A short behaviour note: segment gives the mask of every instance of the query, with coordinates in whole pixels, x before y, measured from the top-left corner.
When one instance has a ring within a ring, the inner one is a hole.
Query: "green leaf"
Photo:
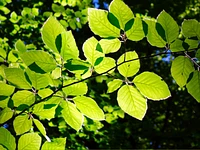
[[[75,103],[75,104],[80,111],[86,116],[91,119],[96,120],[103,120],[105,119],[104,112],[102,110],[92,98],[87,97],[83,96],[81,96],[73,98],[73,100]]]
[[[179,27],[175,20],[166,12],[164,10],[158,15],[157,20],[157,22],[160,23],[160,24],[163,28],[165,32],[165,36],[168,43],[171,43],[172,42],[178,37],[179,33]]]
[[[18,107],[19,106],[23,104],[24,104],[29,106],[35,102],[35,97],[34,93],[31,92],[26,90],[20,90],[22,91],[17,91],[12,97],[13,103],[14,101],[14,106]]]
[[[199,41],[197,40],[190,39],[186,38],[184,42],[188,44],[189,48],[188,46],[188,49],[196,49],[198,47],[199,43]]]
[[[198,49],[195,56],[200,62],[200,49]]]
[[[198,101],[196,102],[200,102],[200,93],[199,95],[200,91],[200,72],[196,70],[196,71],[193,72],[193,75],[190,81],[186,84],[186,89],[187,87],[188,93],[189,93]]]
[[[7,55],[5,50],[1,48],[0,49],[0,56],[1,56],[5,59]]]
[[[137,53],[134,51],[131,51],[127,52],[124,54],[119,57],[121,58],[119,58],[117,63],[118,65],[120,64],[122,65],[118,66],[119,73],[125,77],[130,77],[134,75],[139,71],[140,65],[140,64]],[[124,60],[126,61],[131,60],[133,60],[125,63],[124,62],[123,64]]]
[[[16,145],[14,136],[6,129],[2,127],[0,127],[0,145],[3,145],[6,149],[11,150],[15,150],[16,149]]]
[[[10,119],[11,119],[14,113],[14,111],[7,107],[5,108],[4,109],[0,111],[0,124],[2,124],[9,120]]]
[[[21,57],[24,62],[29,68],[31,70],[37,73],[43,73],[50,72],[56,68],[56,62],[52,56],[48,53],[44,51],[38,50],[32,50],[28,51],[22,54]]]
[[[49,85],[48,75],[46,74],[40,74],[35,72],[28,69],[27,68],[26,72],[30,80],[32,85],[36,90],[44,88]]]
[[[123,81],[119,79],[114,79],[114,80],[109,82],[108,85],[108,91],[106,92],[111,93],[115,91],[119,88],[120,88],[121,84],[122,86]]]
[[[66,140],[66,138],[54,138],[52,142],[48,142],[46,141],[42,146],[42,150],[65,150]]]
[[[15,49],[19,51],[21,54],[25,52],[27,51],[25,50],[27,50],[25,45],[20,39],[16,41],[18,42],[15,43]]]
[[[149,99],[156,100],[162,100],[167,98],[171,96],[170,92],[167,85],[163,80],[161,77],[154,73],[150,72],[144,72],[135,77],[133,81],[137,88],[141,93],[143,95]]]
[[[49,88],[45,89],[42,89],[38,91],[38,95],[43,99],[43,98],[47,97],[53,93],[54,92],[50,89]]]
[[[18,150],[39,150],[41,145],[41,137],[36,133],[28,133],[23,135],[19,138],[18,145]]]
[[[121,43],[119,39],[117,38],[113,39],[101,39],[99,42],[100,45],[102,49],[104,54],[112,53],[116,52],[120,49],[121,45]]]
[[[5,75],[7,80],[13,84],[18,88],[21,89],[29,89],[33,88],[31,86],[27,80],[24,74],[24,71],[22,69],[18,68],[6,68],[5,70],[4,68]]]
[[[170,46],[170,50],[173,52],[177,52],[182,51],[184,50],[183,43],[183,41],[182,40],[176,39]]]
[[[160,48],[165,47],[166,43],[158,33],[156,29],[156,22],[153,20],[145,20],[146,24],[147,22],[148,28],[147,39],[149,43],[153,46],[162,47]]]
[[[67,63],[64,64],[65,68],[71,72],[77,74],[82,74],[86,72],[84,71],[87,71],[91,65],[89,63],[82,60],[76,59],[72,59],[74,60],[68,60]]]
[[[2,82],[0,82],[0,95],[3,96],[9,96],[14,92],[15,88],[15,87]]]
[[[63,61],[64,61],[68,60],[72,58],[74,59],[78,59],[79,53],[79,51],[76,45],[76,42],[71,31],[66,31],[68,32],[63,32],[63,33],[58,35],[56,39],[56,45],[58,41],[59,42],[61,47],[59,48],[57,47],[58,50],[61,55],[62,59],[63,57]]]
[[[50,140],[48,136],[46,135],[46,131],[42,123],[37,119],[33,119],[33,121],[36,126],[40,132],[47,140],[48,141],[50,142]]]
[[[75,104],[72,103],[68,101],[64,101],[61,103],[61,107],[64,109],[61,111],[63,117],[67,124],[77,131],[79,131],[81,129],[83,122],[84,118],[82,114],[82,113],[79,112],[76,107]]]
[[[94,66],[95,62],[96,62],[97,58],[105,56],[104,55],[104,54],[96,50],[96,45],[97,47],[98,41],[97,42],[96,38],[92,37],[90,38],[84,42],[83,46],[83,50],[84,54],[87,59],[87,60],[90,64]]]
[[[107,18],[108,14],[108,12],[107,11],[93,8],[89,8],[88,10],[88,14],[89,26],[93,33],[94,31],[94,34],[99,35],[101,37],[119,37],[120,35],[120,29],[119,29],[111,24],[108,20]]]
[[[41,30],[42,38],[44,42],[49,48],[53,50],[53,51],[58,53],[58,50],[56,46],[56,42],[55,42],[58,35],[64,32],[66,32],[66,29],[59,23],[55,17],[51,16],[50,16],[44,24]]]
[[[3,108],[8,107],[8,102],[10,101],[10,97],[4,96],[0,96],[0,108]]]
[[[108,14],[107,18],[111,24],[119,29],[120,29],[119,21],[118,20],[115,16],[115,15],[112,14],[114,13],[108,12]]]
[[[195,19],[191,19],[189,20],[184,20],[182,24],[182,32],[184,36],[190,38],[188,37],[193,37],[197,36],[200,41],[200,23]]]
[[[94,67],[95,71],[99,74],[106,72],[109,70],[110,70],[109,72],[110,73],[114,71],[114,69],[111,68],[113,68],[116,66],[115,61],[113,58],[108,57],[104,57],[100,64]],[[112,69],[113,70],[111,70],[109,69]]]
[[[134,16],[130,8],[121,0],[114,0],[110,3],[109,10],[119,21],[120,26],[123,31],[125,27],[125,25],[128,21],[134,17]]]
[[[142,120],[146,113],[147,109],[147,100],[139,93],[137,89],[132,86],[128,85],[123,85],[119,90],[117,94],[117,99],[118,103],[122,110],[131,116],[136,118],[137,119]]]
[[[63,92],[67,95],[75,96],[79,95],[83,95],[87,93],[88,89],[87,84],[84,82],[79,82],[81,83],[71,84],[75,82],[77,81],[75,80],[68,80],[64,82],[64,86],[66,85],[72,84],[71,85],[64,88],[62,88]]]
[[[32,119],[30,119],[28,114],[23,114],[21,115],[20,115],[15,118],[13,123],[14,129],[16,133],[16,135],[20,135],[30,130],[32,126]]]
[[[142,20],[141,19],[136,17],[135,19],[134,17],[134,22],[131,28],[127,31],[126,32],[126,37],[130,40],[134,41],[138,41],[142,40],[145,36],[143,28]]]
[[[175,58],[172,63],[171,68],[171,74],[174,79],[179,86],[181,87],[185,86],[189,77],[190,73],[194,71],[195,70],[193,64],[190,60],[189,58],[183,56],[179,56]]]
[[[63,98],[57,97],[51,97],[50,99],[44,102],[41,102],[35,105],[33,109],[33,113],[37,115],[43,119],[47,119],[49,120],[53,118],[54,118],[55,114],[55,111],[58,105],[62,99]]]

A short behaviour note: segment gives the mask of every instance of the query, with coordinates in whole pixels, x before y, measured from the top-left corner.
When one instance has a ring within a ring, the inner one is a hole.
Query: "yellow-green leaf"
[[[140,93],[137,89],[132,86],[128,85],[123,85],[119,90],[117,94],[117,99],[118,103],[122,110],[131,116],[137,119],[142,120],[146,113],[147,109],[147,101]]]

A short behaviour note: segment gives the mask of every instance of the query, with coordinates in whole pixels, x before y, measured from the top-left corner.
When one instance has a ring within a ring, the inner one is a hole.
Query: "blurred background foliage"
[[[162,77],[168,84],[173,96],[164,101],[160,101],[156,102],[148,101],[148,111],[143,121],[139,121],[123,113],[117,105],[116,96],[116,92],[107,95],[107,83],[113,79],[105,76],[95,78],[88,81],[89,91],[87,95],[95,99],[99,105],[104,111],[106,115],[106,120],[101,122],[91,120],[86,118],[82,130],[77,133],[67,125],[63,119],[56,113],[56,118],[49,121],[43,120],[44,125],[50,138],[67,137],[66,148],[71,149],[122,149],[129,148],[133,149],[137,148],[163,148],[200,148],[200,106],[187,92],[184,88],[180,89],[170,75],[170,70],[171,62],[174,57],[170,55],[166,55],[141,60],[141,71],[153,71]],[[83,42],[93,34],[90,30],[87,23],[87,7],[93,7],[107,9],[111,0],[31,0],[0,0],[0,72],[5,65],[17,63],[18,59],[15,50],[15,43],[19,38],[25,43],[27,49],[31,49],[46,50],[41,38],[40,30],[44,22],[50,15],[54,15],[67,30],[72,30],[80,51],[80,57],[84,58],[82,51],[81,52]],[[168,0],[163,1],[157,0],[141,0],[137,1],[131,0],[123,0],[133,11],[135,15],[155,17],[164,9],[180,24],[185,19],[196,19],[200,22],[200,14],[199,12],[200,0],[186,0],[182,1]],[[141,42],[127,42],[126,46],[127,50],[136,50],[140,56],[144,56],[159,52],[164,50],[150,46],[144,38]],[[123,52],[123,47],[121,52],[112,55],[116,60]],[[12,124],[8,124],[7,128],[12,131]]]

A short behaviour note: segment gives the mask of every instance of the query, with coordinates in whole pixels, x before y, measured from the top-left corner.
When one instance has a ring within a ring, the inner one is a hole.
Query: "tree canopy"
[[[121,0],[104,1],[78,0],[31,1],[23,0],[2,0],[0,4],[0,124],[0,149],[43,149],[87,149],[96,148],[109,149],[114,148],[118,149],[129,148],[200,148],[199,142],[200,138],[198,125],[200,122],[199,118],[200,106],[200,51],[199,46],[200,40],[199,5],[198,0],[188,0],[184,3],[168,0],[160,2],[156,0],[149,2],[141,0],[141,2]],[[98,9],[93,6],[98,2]]]

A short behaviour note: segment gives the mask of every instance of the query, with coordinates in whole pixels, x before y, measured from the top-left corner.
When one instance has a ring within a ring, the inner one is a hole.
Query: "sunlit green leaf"
[[[64,101],[61,103],[61,107],[63,108],[61,112],[63,117],[67,124],[77,131],[80,130],[83,123],[84,118],[82,114],[82,113],[79,112],[76,107],[75,104],[72,103],[68,101]]]
[[[186,38],[184,42],[188,44],[189,48],[188,46],[188,49],[194,49],[198,47],[199,43],[199,41],[197,40],[190,39]]]
[[[50,89],[48,88],[46,89],[42,89],[38,91],[38,95],[42,98],[44,98],[52,94],[54,92]]]
[[[170,43],[176,39],[178,37],[179,33],[179,27],[175,20],[165,11],[164,10],[158,15],[157,20],[157,22],[160,23],[163,28],[165,32],[165,36],[168,43]]]
[[[185,86],[189,77],[190,73],[194,71],[194,67],[192,62],[191,62],[189,58],[183,56],[179,56],[175,58],[172,63],[171,68],[171,74],[174,79],[179,86],[181,87]]]
[[[200,102],[200,93],[199,95],[200,91],[200,72],[196,70],[196,71],[193,72],[193,75],[191,79],[186,85],[188,92],[189,93],[199,102]]]
[[[8,103],[10,99],[10,97],[6,96],[0,96],[0,108],[3,108],[8,107]]]
[[[46,74],[40,74],[35,72],[28,69],[27,68],[26,72],[31,82],[31,84],[34,88],[38,90],[39,89],[44,88],[49,85],[48,75]]]
[[[15,88],[15,87],[2,82],[0,82],[0,95],[3,96],[9,96],[14,92]]]
[[[100,45],[102,49],[104,54],[112,53],[116,52],[120,49],[121,45],[121,43],[119,39],[117,38],[113,39],[101,39],[99,42]]]
[[[50,140],[46,134],[46,131],[42,123],[37,119],[33,119],[33,121],[36,126],[42,135],[49,141]]]
[[[182,40],[176,39],[170,46],[170,50],[173,52],[177,52],[182,51],[184,50],[183,43],[183,41]]]
[[[153,46],[161,47],[165,47],[166,43],[158,33],[156,29],[156,22],[152,20],[145,20],[146,24],[147,22],[148,28],[147,39],[149,43]]]
[[[7,68],[4,70],[6,77],[6,79],[17,87],[21,89],[30,89],[32,88],[30,84],[27,80],[24,74],[24,71],[22,69],[16,68]]]
[[[16,135],[20,135],[30,130],[32,126],[32,119],[29,118],[31,117],[27,114],[24,114],[20,115],[15,118],[13,123],[14,129],[16,133]]]
[[[95,71],[100,74],[105,72],[109,70],[110,70],[109,72],[110,73],[114,71],[114,69],[111,68],[113,68],[116,66],[115,61],[113,58],[109,57],[104,57],[102,61],[101,60],[100,64],[94,67]],[[112,69],[113,70],[111,70],[109,69]]]
[[[98,41],[93,37],[90,38],[84,42],[83,46],[83,50],[84,54],[87,59],[87,60],[90,64],[94,66],[95,62],[96,62],[97,58],[105,56],[104,55],[104,54],[96,50],[96,45],[97,47]]]
[[[11,150],[15,150],[16,149],[16,145],[14,136],[6,129],[2,127],[0,127],[0,145],[3,145],[6,149]]]
[[[64,61],[72,58],[75,59],[77,59],[79,55],[79,51],[77,45],[76,47],[76,43],[71,31],[66,31],[68,32],[63,32],[61,35],[60,33],[56,39],[56,47],[58,42],[59,44],[60,42],[60,48],[57,47],[58,50],[61,55],[61,57],[62,57]]]
[[[49,142],[46,141],[42,146],[42,150],[65,150],[66,138],[54,138],[53,141]]]
[[[110,3],[109,10],[119,21],[121,29],[124,30],[125,26],[125,25],[128,21],[134,17],[133,13],[129,7],[121,0],[114,0]]]
[[[62,99],[63,98],[57,97],[53,97],[48,100],[44,102],[41,102],[35,105],[33,109],[33,113],[44,119],[49,119],[50,121],[50,119],[54,118],[55,115],[55,111],[58,105]]]
[[[0,49],[0,56],[4,58],[5,59],[7,55],[5,50],[1,48]]]
[[[156,100],[162,100],[167,98],[171,96],[170,92],[167,85],[163,80],[161,77],[156,74],[152,72],[143,72],[135,77],[133,81],[134,83],[141,93],[143,95],[149,99]]]
[[[27,52],[26,51],[26,47],[24,43],[19,39],[19,41],[18,39],[16,43],[15,44],[15,49],[19,51],[21,53]]]
[[[197,36],[199,40],[200,38],[200,24],[197,20],[193,19],[189,19],[191,20],[184,20],[182,24],[182,32],[185,37],[193,37]]]
[[[44,42],[49,48],[53,50],[53,51],[58,53],[57,46],[56,48],[56,44],[55,42],[58,35],[64,32],[66,32],[66,29],[59,23],[55,17],[51,16],[50,16],[46,22],[44,24],[41,31],[42,35],[42,38]]]
[[[127,31],[126,32],[126,36],[129,40],[136,41],[142,40],[145,36],[143,28],[142,21],[141,19],[136,17],[135,19],[134,17],[134,22],[131,28]]]
[[[114,79],[114,80],[109,82],[108,85],[108,91],[106,92],[111,93],[115,91],[119,88],[120,88],[121,84],[122,86],[123,81],[119,79]]]
[[[18,145],[18,150],[39,150],[41,145],[41,137],[36,133],[28,133],[23,135],[19,138]]]
[[[83,95],[87,93],[88,88],[86,83],[84,82],[79,82],[81,83],[77,83],[66,87],[62,89],[65,94],[68,95],[74,96],[79,95]],[[64,85],[67,85],[72,83],[76,81],[77,80],[68,80],[64,82]]]
[[[38,50],[31,50],[29,51],[28,51],[22,54],[21,57],[24,62],[29,68],[31,70],[37,73],[44,73],[49,72],[55,69],[56,67],[56,62],[52,56],[48,53],[44,51]]]
[[[117,95],[117,99],[118,103],[122,110],[131,116],[136,118],[137,119],[142,120],[146,113],[147,109],[147,100],[139,93],[137,89],[132,86],[128,85],[123,85],[119,90]]]
[[[18,107],[20,105],[25,104],[29,106],[35,102],[35,97],[34,93],[31,92],[26,90],[20,90],[22,91],[17,91],[12,97],[13,103],[14,101],[14,106]]]
[[[102,110],[92,98],[87,97],[83,96],[78,96],[80,97],[76,97],[72,100],[76,103],[75,104],[80,111],[86,116],[91,119],[98,120],[103,120],[105,119],[104,112]]]
[[[126,52],[126,53],[120,56],[120,58],[119,58],[117,63],[118,65],[120,64],[122,65],[118,66],[118,69],[121,75],[123,75],[125,77],[130,77],[134,75],[139,71],[140,65],[140,64],[137,53],[134,51],[129,51],[131,52]],[[125,59],[125,61],[131,60],[129,62],[123,63]]]
[[[111,24],[108,20],[107,18],[108,12],[104,10],[92,8],[89,8],[88,11],[89,26],[93,33],[94,31],[94,34],[99,35],[101,37],[119,37],[120,35],[120,29],[119,29]]]
[[[14,113],[14,111],[7,107],[5,108],[4,109],[0,111],[0,124],[4,123],[10,119],[11,119]]]

